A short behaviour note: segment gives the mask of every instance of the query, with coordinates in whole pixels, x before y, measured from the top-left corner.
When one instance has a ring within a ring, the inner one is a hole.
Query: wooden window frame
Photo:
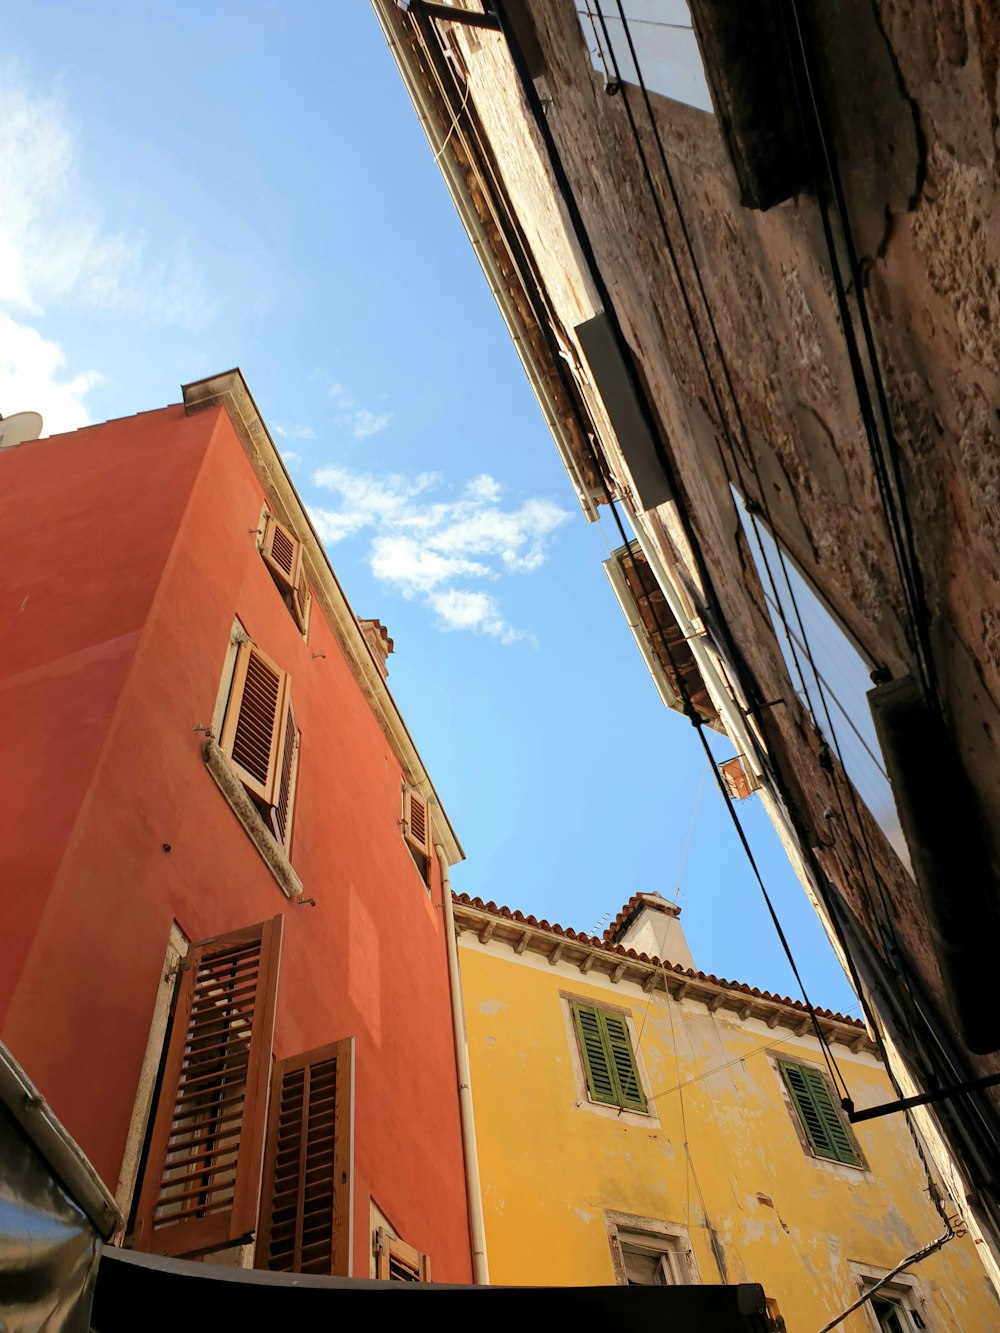
[[[573,999],[571,1003],[573,1023],[584,1072],[589,1099],[594,1104],[616,1108],[639,1115],[649,1116],[649,1104],[630,1026],[625,1015],[596,1001]],[[616,1043],[621,1050],[623,1039],[637,1091],[636,1096],[630,1096],[622,1082],[620,1066],[615,1056]],[[597,1072],[593,1069],[591,1061],[595,1042],[601,1046],[611,1096],[602,1095],[598,1086]],[[586,1016],[594,1015],[596,1031],[585,1032]],[[613,1034],[609,1029],[609,1019],[620,1029]]]
[[[374,1244],[376,1259],[376,1279],[386,1281],[400,1280],[424,1283],[431,1283],[431,1262],[429,1256],[391,1234],[386,1228],[380,1226],[375,1233]],[[392,1270],[394,1265],[405,1270],[408,1276],[404,1278],[397,1277]]]
[[[620,1285],[629,1285],[625,1248],[630,1244],[661,1253],[666,1260],[673,1279],[672,1285],[700,1285],[700,1277],[688,1230],[681,1225],[618,1212],[607,1211],[605,1218],[616,1283]]]
[[[772,1056],[786,1104],[805,1153],[818,1162],[855,1170],[868,1171],[868,1164],[863,1151],[839,1104],[836,1092],[826,1072],[818,1066],[806,1060],[790,1058],[780,1053]],[[851,1151],[850,1161],[841,1155],[829,1130],[825,1130],[834,1155],[821,1150],[801,1108],[799,1096],[787,1072],[790,1069],[804,1071],[806,1090],[821,1124],[831,1112],[837,1118]],[[826,1098],[827,1107],[821,1108],[817,1103],[815,1089],[820,1089]]]

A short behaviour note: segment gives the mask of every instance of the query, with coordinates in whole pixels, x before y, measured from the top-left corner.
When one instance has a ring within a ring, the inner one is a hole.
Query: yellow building
[[[816,1333],[902,1260],[946,1233],[903,1113],[848,1125],[809,1018],[802,1004],[695,971],[674,906],[656,894],[635,895],[600,941],[462,895],[455,902],[490,1276],[495,1284],[759,1283],[776,1303],[790,1333]],[[841,1324],[846,1333],[923,1330],[993,1333],[1000,1328],[999,1306],[969,1238],[960,1236],[902,1273]],[[825,1037],[858,1109],[892,1100],[894,1092],[861,1023],[820,1010]]]

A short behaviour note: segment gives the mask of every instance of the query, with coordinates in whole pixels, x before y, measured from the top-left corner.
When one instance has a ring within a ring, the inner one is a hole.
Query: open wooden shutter
[[[301,544],[291,531],[279,522],[272,516],[268,516],[261,545],[261,553],[267,564],[289,591],[293,591],[299,581],[301,562]]]
[[[645,1112],[647,1108],[639,1076],[627,1023],[623,1016],[599,1009],[598,1015],[604,1027],[613,1071],[617,1082],[620,1103],[624,1108]]]
[[[611,1062],[600,1022],[598,1009],[594,1006],[574,1004],[573,1009],[591,1099],[599,1102],[614,1105],[618,1104],[617,1090]]]
[[[780,1068],[811,1146],[817,1156],[856,1166],[863,1166],[863,1160],[850,1132],[844,1121],[821,1071],[812,1067],[779,1061]]]
[[[383,1227],[379,1227],[376,1237],[376,1277],[384,1281],[431,1282],[431,1271],[430,1258],[404,1242],[392,1236]]]
[[[288,676],[251,641],[243,641],[238,650],[233,680],[219,744],[229,756],[235,771],[250,792],[269,804],[273,804],[279,766],[278,760],[288,695]]]
[[[202,1254],[242,1242],[255,1230],[262,1163],[282,921],[279,915],[272,920],[192,945],[184,961],[140,1196],[133,1239],[134,1248],[172,1256]]]
[[[293,616],[301,633],[305,636],[308,631],[312,594],[305,581],[304,572],[301,567],[297,581],[292,591],[291,602],[291,608]]]
[[[290,844],[293,809],[297,775],[300,735],[294,716],[290,699],[288,699],[282,731],[280,756],[274,791],[274,801],[270,814],[272,831],[276,840],[287,852]]]
[[[407,840],[414,848],[425,856],[431,856],[430,837],[430,821],[427,803],[412,787],[405,787],[404,792],[404,833]]]
[[[256,1267],[288,1272],[350,1276],[350,1206],[352,1183],[351,1109],[353,1077],[353,1040],[347,1039],[280,1061],[274,1066],[256,1259]]]

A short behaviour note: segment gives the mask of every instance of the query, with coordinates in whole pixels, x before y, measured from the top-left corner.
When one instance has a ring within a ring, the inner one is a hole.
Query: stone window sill
[[[204,758],[209,772],[254,845],[275,881],[289,899],[300,898],[303,893],[303,885],[285,853],[265,826],[256,807],[230,766],[226,756],[214,739],[209,738],[204,747]]]

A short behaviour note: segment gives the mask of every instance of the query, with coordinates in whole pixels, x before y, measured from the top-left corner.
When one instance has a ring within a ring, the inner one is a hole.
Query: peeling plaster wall
[[[496,1284],[604,1285],[616,1280],[605,1215],[609,1211],[687,1228],[700,1281],[721,1282],[711,1231],[715,1232],[729,1282],[760,1282],[777,1301],[790,1330],[817,1329],[858,1296],[848,1265],[852,1261],[887,1269],[940,1233],[940,1220],[926,1196],[925,1179],[903,1118],[892,1117],[858,1125],[856,1134],[870,1170],[822,1162],[804,1152],[770,1053],[822,1066],[817,1041],[721,1010],[712,1015],[701,1002],[646,995],[638,985],[580,972],[573,964],[513,949],[464,930],[460,937],[460,957],[491,1277]],[[581,1101],[573,1071],[573,1033],[564,1016],[565,995],[630,1012],[654,1117],[597,1112]],[[928,1306],[927,1326],[988,1333],[997,1327],[1000,1311],[970,1238],[952,1242],[915,1271]],[[836,1057],[860,1105],[873,1105],[892,1095],[888,1079],[875,1058],[836,1047]],[[863,1313],[845,1322],[846,1333],[861,1333],[869,1327]]]

